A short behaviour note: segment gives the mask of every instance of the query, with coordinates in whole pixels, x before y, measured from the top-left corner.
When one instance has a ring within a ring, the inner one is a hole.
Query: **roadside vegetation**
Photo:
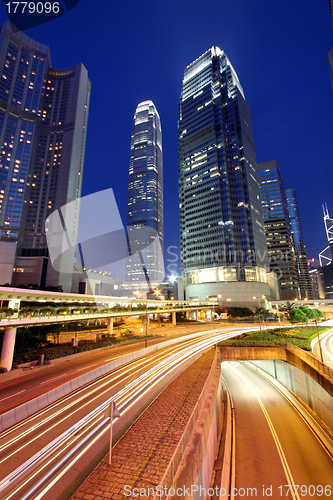
[[[284,346],[288,343],[291,343],[307,351],[311,351],[311,342],[313,338],[317,336],[316,325],[304,327],[298,326],[290,328],[279,328],[245,333],[236,337],[231,340],[223,341],[218,345],[225,346],[250,347],[265,347],[270,345],[275,346]],[[323,333],[329,329],[328,327],[318,327],[319,334]]]
[[[44,339],[44,343],[37,346],[33,347],[31,342],[32,338],[29,335],[30,339],[29,346],[24,349],[15,347],[13,362],[13,368],[16,368],[18,364],[30,362],[38,360],[39,355],[43,355],[45,356],[44,360],[50,360],[82,352],[113,345],[128,341],[143,339],[145,335],[136,335],[127,328],[120,330],[120,336],[112,335],[101,335],[100,341],[96,342],[93,340],[78,340],[78,347],[72,347],[70,342],[58,344],[53,344]],[[24,332],[23,339],[26,335],[26,332]],[[24,343],[28,343],[25,339]],[[148,335],[150,338],[152,335]]]

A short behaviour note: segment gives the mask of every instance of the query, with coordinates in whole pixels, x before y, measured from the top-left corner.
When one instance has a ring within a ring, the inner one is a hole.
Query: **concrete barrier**
[[[252,363],[276,379],[299,398],[327,425],[329,429],[333,432],[333,399],[326,389],[326,383],[324,388],[307,373],[299,368],[283,361],[279,360],[253,360]]]
[[[218,356],[218,361],[210,385],[209,389],[197,421],[184,457],[182,463],[170,488],[178,489],[186,494],[176,495],[180,499],[192,499],[196,495],[191,495],[191,491],[195,494],[193,486],[209,489],[221,428],[223,423],[222,410],[223,397],[220,356]],[[185,492],[188,491],[189,495]]]
[[[278,373],[274,367],[274,374],[270,374],[269,371],[272,371],[267,366],[263,369],[259,365],[263,363],[262,361],[248,361],[246,364],[266,378],[278,388],[291,403],[295,408],[304,418],[315,433],[332,455],[333,455],[333,431],[331,434],[328,429],[324,429],[322,425],[315,416],[310,413],[300,402],[300,398],[304,403],[307,395],[308,397],[308,392],[303,392],[304,399],[297,395],[299,397],[293,397],[299,392],[300,395],[302,391],[298,391],[297,382],[293,382],[293,391],[289,390],[285,384],[280,382],[276,376]],[[293,369],[297,370],[296,368],[291,366],[291,370],[290,374],[292,374]],[[309,375],[303,373],[304,377]]]
[[[288,343],[286,348],[234,347],[220,347],[222,360],[239,360],[250,361],[268,373],[280,382],[304,402],[328,427],[333,433],[333,370],[312,355],[298,347],[292,344]]]

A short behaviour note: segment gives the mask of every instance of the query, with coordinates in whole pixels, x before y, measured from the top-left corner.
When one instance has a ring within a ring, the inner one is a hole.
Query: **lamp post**
[[[261,309],[261,300],[264,299],[265,301],[266,297],[267,296],[263,295],[257,299],[259,300],[259,309]],[[263,320],[263,329],[264,327],[264,318],[262,314],[259,313],[258,318],[259,316],[260,332],[261,330],[261,323],[260,318],[262,318]],[[253,299],[256,300],[257,298],[256,296],[253,296]]]
[[[147,348],[147,333],[148,317],[148,291],[146,294],[146,309],[145,326],[145,348]]]
[[[148,308],[147,310],[148,304],[147,305],[148,299],[148,291],[146,294],[146,309],[145,322],[144,320],[145,326],[145,349],[147,346],[147,333],[148,315]],[[137,299],[139,298],[139,292],[138,290],[133,293],[136,295]]]
[[[211,318],[213,322],[213,327],[215,330],[214,315],[214,310],[215,304],[213,304],[213,309],[212,318]],[[207,301],[209,300],[209,296],[207,294],[206,297]]]
[[[319,334],[317,322],[317,319],[315,318],[316,329],[317,331],[318,342],[320,351],[321,359],[322,363],[324,363],[323,359],[322,348],[320,339]]]

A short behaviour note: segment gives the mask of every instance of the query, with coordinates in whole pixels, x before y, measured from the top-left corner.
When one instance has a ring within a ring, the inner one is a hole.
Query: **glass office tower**
[[[302,229],[298,205],[297,201],[296,192],[294,189],[286,189],[285,191],[287,206],[290,222],[292,235],[294,242],[295,253],[299,279],[300,290],[302,298],[312,298],[312,288],[307,259],[304,239]]]
[[[46,219],[51,213],[67,203],[80,198],[81,190],[90,96],[90,83],[87,72],[82,64],[59,70],[52,68],[48,46],[39,43],[20,32],[14,34],[8,21],[0,30],[0,161],[0,225],[2,242],[17,242],[17,255],[12,284],[62,285],[64,290],[71,291],[71,275],[62,276],[49,265],[47,244],[44,224]],[[77,232],[78,212],[71,231]]]
[[[206,294],[210,296],[225,295],[236,301],[241,300],[236,283],[244,283],[242,289],[249,303],[254,294],[267,294],[266,283],[267,253],[260,198],[250,114],[238,77],[225,53],[217,47],[212,47],[185,69],[179,106],[178,137],[179,192],[181,241],[181,260],[188,298],[204,298]]]
[[[126,262],[126,281],[138,285],[147,282],[153,286],[164,279],[164,270],[161,274],[163,254],[163,168],[161,123],[157,109],[152,101],[147,100],[139,104],[136,109],[133,122],[131,141],[128,194],[127,229],[128,235],[128,249],[129,255]]]
[[[258,163],[258,170],[260,185],[260,189],[265,225],[267,244],[271,270],[276,272],[279,278],[283,300],[293,300],[299,297],[299,283],[294,246],[283,180],[279,165],[275,160],[271,161]]]

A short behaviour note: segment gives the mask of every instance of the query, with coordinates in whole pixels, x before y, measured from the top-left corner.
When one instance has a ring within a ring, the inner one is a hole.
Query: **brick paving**
[[[95,500],[103,500],[107,499],[120,500],[129,497],[128,492],[134,488],[154,489],[158,485],[172,456],[205,383],[214,358],[214,351],[211,350],[194,363],[175,379],[158,397],[147,409],[118,442],[112,450],[112,463],[109,467],[107,455],[72,497],[72,499]],[[141,499],[154,498],[152,493],[146,496],[140,494]],[[123,490],[127,484],[127,491]]]

